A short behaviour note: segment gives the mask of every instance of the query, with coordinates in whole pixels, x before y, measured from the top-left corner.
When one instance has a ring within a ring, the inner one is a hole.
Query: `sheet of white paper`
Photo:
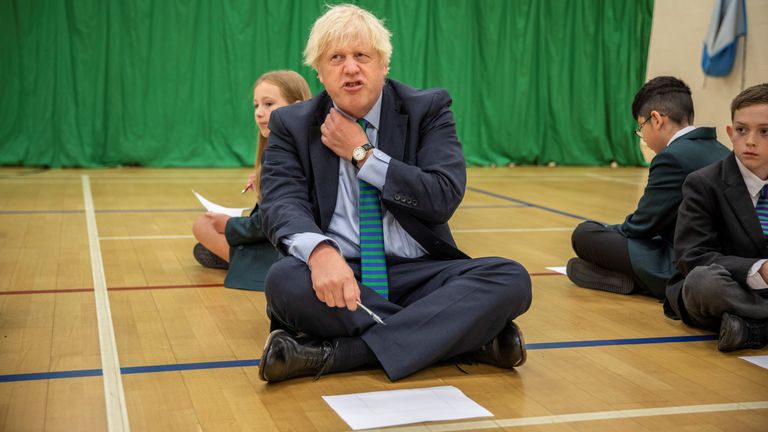
[[[428,421],[452,420],[465,418],[494,416],[490,412],[463,394],[458,388],[449,386],[427,388],[372,392],[322,397],[353,430],[382,427]]]
[[[218,213],[227,215],[231,217],[235,217],[242,216],[243,211],[247,210],[247,208],[230,208],[219,205],[212,202],[208,200],[194,190],[192,191],[197,198],[208,211],[214,213]]]
[[[740,358],[763,368],[768,369],[768,355],[762,355],[760,356],[743,356],[738,358]]]
[[[560,273],[565,275],[566,273],[566,267],[564,266],[560,267],[546,267],[546,268],[555,272]]]

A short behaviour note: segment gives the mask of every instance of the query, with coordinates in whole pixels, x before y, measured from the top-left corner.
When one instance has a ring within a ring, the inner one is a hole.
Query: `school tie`
[[[359,224],[362,283],[388,299],[388,285],[386,261],[384,245],[382,215],[379,191],[373,186],[362,180],[359,180],[359,210],[358,214]],[[359,119],[358,122],[365,132],[369,124],[363,119]]]
[[[768,236],[768,185],[766,185],[761,189],[758,200],[756,204],[756,212],[761,225],[764,236]]]

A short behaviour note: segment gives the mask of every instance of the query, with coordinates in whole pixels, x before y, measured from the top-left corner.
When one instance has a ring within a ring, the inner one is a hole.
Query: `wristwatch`
[[[352,163],[356,166],[363,160],[364,160],[366,156],[368,151],[374,148],[370,143],[366,143],[353,149],[352,156]]]

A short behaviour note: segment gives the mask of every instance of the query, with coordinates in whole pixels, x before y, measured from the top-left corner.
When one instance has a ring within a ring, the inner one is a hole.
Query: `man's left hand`
[[[321,139],[324,145],[332,151],[338,156],[346,160],[351,160],[353,150],[369,141],[367,136],[359,124],[339,113],[336,108],[332,108],[321,127]]]

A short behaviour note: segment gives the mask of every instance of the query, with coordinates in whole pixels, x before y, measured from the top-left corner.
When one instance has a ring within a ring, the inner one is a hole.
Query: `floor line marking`
[[[580,220],[584,221],[595,220],[593,219],[578,215],[567,212],[544,206],[532,203],[522,200],[498,194],[473,187],[468,187],[467,189],[472,191],[505,200],[514,202],[525,205],[529,207],[537,208],[543,210]]]
[[[100,240],[148,240],[171,239],[190,239],[195,237],[192,235],[148,235],[146,236],[108,236],[100,237]]]
[[[550,228],[500,228],[478,229],[452,229],[451,232],[454,233],[485,233],[508,232],[552,232],[569,231],[573,231],[574,227],[554,227]]]
[[[641,183],[620,178],[613,177],[596,174],[589,173],[585,173],[584,176],[590,178],[597,179],[597,180],[613,182],[631,185],[634,186],[641,186]]]
[[[92,271],[99,337],[106,408],[107,425],[110,432],[128,432],[130,429],[125,398],[113,325],[100,246],[89,176],[83,174],[82,183]]]
[[[193,209],[110,209],[96,210],[95,214],[110,213],[177,213],[204,212],[204,209],[197,208]],[[23,215],[46,214],[77,214],[84,213],[84,210],[80,209],[47,209],[45,210],[0,210],[0,215]]]
[[[641,338],[555,342],[531,343],[526,344],[526,349],[530,351],[569,348],[577,348],[649,344],[697,342],[717,340],[717,335],[711,334],[698,335]],[[261,359],[245,359],[241,360],[156,365],[125,367],[121,369],[122,373],[129,374],[206,369],[257,366]],[[75,370],[69,371],[0,375],[0,382],[23,381],[62,378],[70,378],[99,375],[101,371],[97,369],[79,371]]]
[[[167,289],[185,289],[208,288],[215,288],[224,287],[223,283],[212,283],[208,284],[190,284],[168,285],[131,286],[123,287],[117,287],[107,288],[107,291],[133,291],[144,290]],[[76,288],[72,289],[35,290],[17,291],[0,291],[0,295],[18,295],[41,294],[62,294],[80,292],[89,292],[93,291],[93,288]]]
[[[527,417],[452,423],[429,425],[429,430],[437,432],[458,431],[523,426],[556,424],[616,419],[626,419],[643,417],[721,412],[768,409],[768,401],[748,402],[678,406],[638,409],[591,412],[545,416]],[[391,429],[403,432],[409,432],[424,431],[424,426],[413,426],[401,428]]]

